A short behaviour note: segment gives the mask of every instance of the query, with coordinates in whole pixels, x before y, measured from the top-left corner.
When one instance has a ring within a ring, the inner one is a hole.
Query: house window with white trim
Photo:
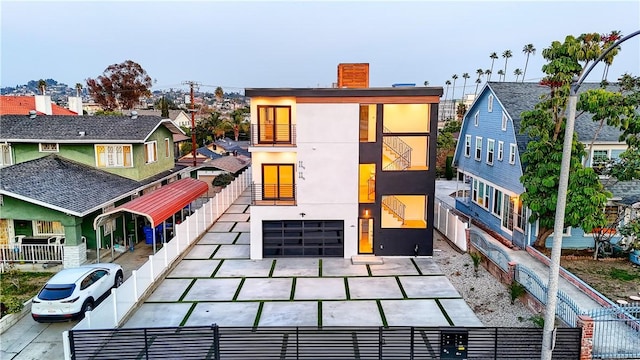
[[[59,145],[56,143],[39,143],[39,151],[42,152],[59,152]]]
[[[466,135],[465,138],[465,155],[466,157],[470,157],[471,141],[471,135]]]
[[[507,130],[507,126],[508,120],[507,116],[505,112],[503,112],[502,115],[502,123],[501,128],[504,132],[505,131]]]
[[[157,143],[156,141],[152,141],[150,142],[146,142],[144,143],[145,153],[145,163],[152,163],[157,161]]]
[[[165,138],[164,140],[165,148],[165,157],[170,157],[171,151],[169,138]]]
[[[515,209],[516,224],[516,228],[521,229],[519,230],[524,230],[526,218],[525,220],[525,209],[521,200],[518,199]]]
[[[120,167],[133,167],[132,154],[132,149],[131,145],[103,144],[95,144],[96,161],[96,165],[101,168]]]
[[[54,221],[33,221],[33,230],[34,236],[46,236],[65,235],[64,228],[60,222]]]
[[[11,146],[7,144],[0,144],[0,167],[8,166],[13,164],[11,153]]]
[[[479,111],[475,113],[474,118],[474,124],[476,127],[479,126]]]
[[[511,164],[515,164],[516,162],[516,144],[511,143],[510,146],[509,163]]]
[[[488,112],[492,112],[494,98],[493,95],[489,95],[488,100],[488,106],[487,110]]]
[[[503,159],[504,147],[504,143],[503,141],[499,141],[498,144],[497,159],[498,161],[502,161]]]
[[[473,181],[472,192],[472,200],[475,202],[479,201],[478,200],[478,182],[475,178]]]
[[[493,205],[492,213],[498,217],[501,217],[502,212],[502,208],[503,194],[500,190],[494,188]]]
[[[492,189],[492,187],[487,184],[483,184],[485,185],[484,194],[484,200],[483,204],[485,208],[485,209],[489,210],[490,206],[490,196]]]
[[[475,156],[475,160],[480,161],[481,161],[482,145],[482,137],[476,137]]]
[[[495,140],[493,139],[488,139],[487,148],[487,156],[486,160],[487,164],[492,165],[493,165],[494,159],[494,154]]]

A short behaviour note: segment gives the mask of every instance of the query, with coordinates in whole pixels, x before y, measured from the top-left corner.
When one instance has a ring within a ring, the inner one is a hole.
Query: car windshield
[[[71,296],[75,288],[76,284],[57,284],[55,285],[47,284],[41,291],[38,297],[42,300],[60,300]]]

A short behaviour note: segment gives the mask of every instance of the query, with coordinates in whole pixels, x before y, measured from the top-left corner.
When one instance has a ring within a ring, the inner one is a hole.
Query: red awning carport
[[[111,219],[118,216],[122,212],[128,212],[144,216],[148,219],[152,227],[155,227],[189,204],[200,196],[208,191],[208,184],[200,180],[189,178],[185,178],[171,183],[102,214],[98,215],[94,221],[94,229],[97,229]]]

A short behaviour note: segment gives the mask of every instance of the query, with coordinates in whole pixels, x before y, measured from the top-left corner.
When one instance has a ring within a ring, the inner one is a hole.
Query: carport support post
[[[96,245],[97,255],[96,263],[99,263],[100,261],[100,254],[101,240],[100,236],[101,230],[101,226],[98,226],[97,230],[96,228]]]
[[[112,288],[111,291],[112,300],[114,319],[114,323],[113,325],[115,329],[118,325],[118,316],[117,297],[117,288]]]
[[[153,223],[151,223],[152,229],[152,234],[153,250],[154,255],[156,252],[156,231],[155,227]]]
[[[139,299],[139,297],[137,283],[137,270],[132,270],[132,274],[134,293],[134,298],[137,303]]]
[[[216,209],[216,217],[215,215],[216,219],[217,219],[219,215],[219,198],[217,193],[215,197]]]

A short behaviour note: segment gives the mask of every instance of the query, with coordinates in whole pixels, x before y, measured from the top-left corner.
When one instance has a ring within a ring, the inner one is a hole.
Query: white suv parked
[[[85,312],[92,310],[101,300],[109,295],[111,288],[120,286],[123,281],[123,271],[120,265],[112,263],[97,263],[74,268],[63,269],[52,277],[32,300],[31,314],[33,319],[38,322],[49,322],[64,321],[82,318]]]

